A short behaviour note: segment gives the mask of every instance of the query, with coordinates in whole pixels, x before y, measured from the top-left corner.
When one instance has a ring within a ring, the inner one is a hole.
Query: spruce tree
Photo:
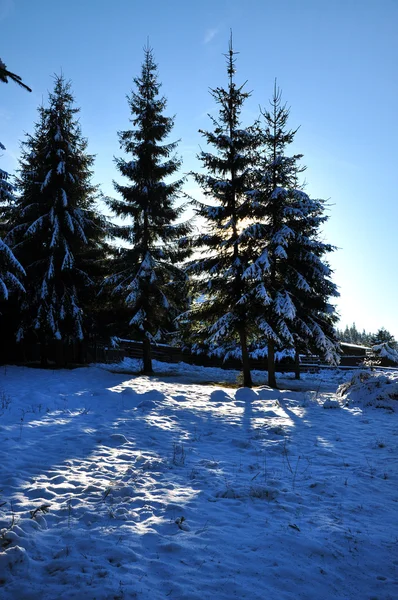
[[[367,364],[371,366],[383,365],[386,366],[394,366],[398,364],[398,344],[392,334],[384,328],[380,328],[375,335],[374,333],[370,338],[371,350],[365,362]]]
[[[22,282],[25,272],[23,268],[13,254],[9,247],[0,239],[0,302],[8,299],[11,291],[18,291],[25,292]]]
[[[336,250],[333,246],[324,242],[320,238],[320,227],[327,221],[328,217],[325,213],[325,202],[318,199],[312,199],[306,194],[300,190],[295,190],[294,195],[296,201],[291,204],[293,211],[290,220],[290,227],[294,233],[294,237],[288,247],[288,261],[286,271],[287,286],[294,302],[296,314],[292,327],[294,340],[296,371],[296,378],[299,378],[299,352],[309,352],[321,355],[323,359],[335,365],[339,359],[339,349],[335,327],[338,317],[334,306],[330,303],[330,299],[340,296],[337,287],[331,279],[332,271],[324,255]]]
[[[259,355],[264,339],[267,343],[264,353],[268,358],[268,382],[271,387],[276,387],[275,368],[275,349],[295,346],[297,351],[304,346],[315,348],[331,360],[335,360],[337,348],[333,325],[336,320],[334,307],[328,303],[328,297],[338,295],[336,287],[330,280],[331,270],[327,263],[322,260],[325,254],[334,248],[320,241],[319,229],[325,218],[323,201],[312,200],[298,186],[299,174],[304,170],[299,163],[301,155],[288,156],[286,150],[292,142],[296,132],[287,128],[289,110],[281,102],[281,93],[275,84],[270,110],[263,111],[264,122],[263,137],[264,154],[259,160],[260,166],[257,170],[257,183],[251,194],[253,206],[253,217],[258,220],[258,227],[263,234],[257,249],[258,258],[254,260],[254,268],[259,262],[263,264],[265,254],[268,262],[268,269],[264,276],[264,284],[269,301],[263,312],[257,316]]]
[[[25,291],[21,281],[25,273],[23,268],[20,264],[4,241],[3,238],[7,230],[7,215],[8,209],[15,199],[13,193],[13,187],[9,181],[9,174],[0,168],[0,302],[8,300],[10,291]],[[27,85],[22,82],[21,77],[7,70],[6,66],[0,58],[0,81],[8,84],[9,78],[28,91],[32,91]],[[0,141],[0,151],[6,149]]]
[[[192,246],[202,256],[189,264],[187,269],[192,278],[194,302],[187,316],[192,323],[193,350],[205,349],[211,355],[217,355],[226,360],[231,357],[241,358],[243,370],[243,384],[248,387],[252,386],[249,356],[249,341],[252,324],[248,307],[248,271],[251,261],[249,241],[256,232],[248,232],[246,222],[250,215],[250,204],[245,193],[250,187],[250,175],[253,155],[258,139],[256,126],[244,128],[241,123],[241,112],[243,104],[250,94],[235,83],[235,56],[231,37],[226,57],[228,82],[226,88],[220,87],[211,90],[211,94],[219,108],[218,119],[211,117],[213,131],[200,131],[208,144],[214,151],[203,151],[198,155],[205,172],[192,174],[211,204],[195,202],[197,214],[206,221],[206,231],[192,239]],[[259,293],[258,298],[260,303],[267,298]]]
[[[345,329],[343,330],[336,329],[337,336],[340,342],[344,342],[359,345],[370,346],[372,335],[364,330],[361,332],[357,329],[355,323],[350,326],[346,325]]]
[[[83,309],[89,295],[95,294],[92,276],[104,248],[105,224],[97,212],[95,202],[97,189],[91,184],[93,157],[86,152],[88,142],[82,136],[70,84],[58,75],[55,79],[54,91],[50,93],[48,107],[39,107],[39,119],[33,135],[28,135],[22,146],[23,150],[17,186],[20,194],[12,211],[10,220],[12,227],[6,239],[27,272],[27,296],[21,305],[21,321],[17,336],[18,340],[35,337],[42,343],[42,363],[46,363],[46,344],[53,339],[68,343],[83,339],[85,334],[85,315]]]
[[[0,168],[0,303],[9,299],[9,295],[11,291],[18,292],[25,292],[22,282],[25,272],[23,268],[10,249],[4,241],[8,226],[8,215],[10,208],[15,201],[13,193],[14,189],[12,185],[9,181],[9,174]],[[0,144],[0,148],[4,149],[4,145]],[[3,312],[0,308],[0,314]]]
[[[387,343],[393,348],[397,348],[398,345],[393,335],[389,331],[382,327],[376,332],[378,333],[371,335],[370,342],[372,346],[380,344]]]
[[[8,300],[10,291],[24,291],[22,280],[25,274],[24,270],[4,240],[7,233],[9,216],[10,209],[15,201],[13,185],[9,182],[9,174],[0,168],[0,302]],[[3,145],[0,142],[0,149],[5,149]]]
[[[113,275],[109,277],[106,283],[111,286],[113,296],[120,301],[127,321],[122,331],[136,336],[143,341],[143,373],[152,373],[151,342],[163,340],[165,334],[175,329],[174,319],[186,308],[186,277],[180,265],[190,251],[179,247],[179,240],[190,232],[190,224],[179,221],[184,209],[183,205],[176,205],[183,183],[182,179],[171,180],[181,166],[181,162],[174,154],[178,142],[167,143],[166,139],[173,128],[174,119],[165,115],[166,99],[159,94],[160,86],[152,49],[146,46],[140,76],[134,79],[135,89],[128,99],[134,128],[119,133],[120,147],[129,155],[128,159],[116,158],[116,165],[122,176],[128,180],[126,184],[114,182],[115,188],[122,198],[108,200],[109,206],[118,217],[131,220],[128,224],[115,228],[115,233],[127,244],[119,249],[113,264]]]

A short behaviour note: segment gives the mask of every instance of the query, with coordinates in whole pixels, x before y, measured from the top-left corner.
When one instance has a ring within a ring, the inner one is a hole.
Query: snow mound
[[[383,408],[393,412],[398,411],[398,371],[382,372],[359,371],[353,375],[351,380],[339,386],[337,393],[344,401],[347,406],[369,406],[377,408]]]
[[[340,408],[341,406],[338,400],[329,398],[327,398],[323,404],[323,408],[326,409],[336,408]]]
[[[257,399],[257,395],[255,391],[251,389],[246,387],[242,387],[237,390],[235,394],[235,398],[236,400],[249,401],[255,400]]]

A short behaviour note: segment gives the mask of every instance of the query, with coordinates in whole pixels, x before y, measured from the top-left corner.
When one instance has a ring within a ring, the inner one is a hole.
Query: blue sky
[[[132,77],[138,76],[148,35],[153,48],[168,105],[168,114],[176,114],[173,138],[180,139],[179,153],[184,159],[183,171],[200,168],[196,156],[202,139],[197,129],[210,127],[207,114],[216,108],[207,89],[226,84],[224,53],[232,27],[237,58],[237,79],[253,91],[243,113],[243,124],[250,124],[271,96],[275,76],[291,109],[290,127],[300,126],[293,150],[304,154],[308,194],[330,200],[330,219],[324,230],[325,239],[340,248],[329,257],[341,295],[338,305],[342,326],[356,322],[358,328],[372,331],[384,325],[398,338],[398,298],[397,255],[398,193],[397,189],[398,83],[396,66],[398,61],[398,1],[392,0],[204,0],[200,2],[152,0],[146,3],[133,0],[70,0],[61,3],[53,0],[0,0],[1,57],[11,71],[17,72],[34,91],[30,95],[12,83],[0,87],[0,139],[8,148],[0,160],[1,167],[11,172],[16,169],[20,142],[25,132],[31,132],[40,105],[52,86],[52,74],[62,72],[72,83],[84,135],[89,139],[89,152],[96,154],[95,179],[105,194],[113,194],[112,179],[118,178],[112,159],[120,154],[116,131],[127,128],[129,114],[126,97],[132,87]]]

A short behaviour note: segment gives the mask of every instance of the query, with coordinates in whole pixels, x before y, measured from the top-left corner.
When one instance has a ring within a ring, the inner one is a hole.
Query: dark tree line
[[[131,113],[130,127],[118,133],[123,156],[114,160],[122,180],[114,184],[118,197],[104,199],[114,214],[125,222],[121,225],[112,224],[101,214],[98,189],[92,182],[93,157],[87,153],[87,140],[82,136],[70,84],[57,76],[46,106],[40,107],[35,130],[24,139],[18,173],[13,187],[4,172],[0,173],[0,292],[2,329],[22,343],[40,343],[43,365],[47,360],[49,343],[68,344],[113,336],[140,339],[143,344],[143,372],[152,373],[151,345],[174,338],[198,352],[241,359],[245,386],[252,386],[250,359],[261,357],[268,361],[269,384],[275,386],[275,352],[288,348],[297,354],[307,351],[320,353],[333,363],[337,358],[338,348],[334,327],[337,317],[330,299],[338,295],[326,257],[334,248],[320,239],[320,228],[327,219],[325,201],[308,197],[300,182],[302,156],[288,153],[296,132],[288,127],[289,112],[276,85],[268,109],[262,109],[259,119],[247,126],[242,120],[242,108],[250,94],[236,80],[236,58],[231,39],[227,56],[227,84],[210,91],[219,113],[202,134],[207,146],[199,155],[202,171],[190,174],[204,193],[205,202],[190,199],[198,218],[200,233],[194,233],[193,224],[184,220],[183,179],[179,175],[182,160],[176,155],[177,143],[169,140],[174,119],[166,115],[166,99],[161,95],[157,69],[151,48],[146,47],[140,76],[134,79],[134,88],[128,99]],[[0,79],[27,86],[1,63]]]
[[[396,343],[394,337],[389,331],[382,327],[377,332],[373,333],[362,330],[362,332],[358,330],[355,323],[350,326],[346,326],[344,330],[336,328],[337,337],[339,341],[358,345],[362,345],[370,347],[378,343],[391,342],[394,346]]]
[[[394,337],[389,331],[384,328],[380,328],[376,333],[369,333],[364,330],[361,332],[357,330],[355,323],[350,326],[346,326],[344,330],[336,330],[337,337],[340,342],[368,347],[366,362],[370,365],[374,365],[381,364],[389,366],[398,364],[398,344]]]

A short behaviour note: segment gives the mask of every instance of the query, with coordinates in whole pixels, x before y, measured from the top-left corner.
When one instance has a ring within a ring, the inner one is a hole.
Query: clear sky
[[[173,137],[181,140],[179,150],[186,172],[200,167],[196,157],[201,139],[198,129],[211,127],[207,114],[215,108],[207,89],[227,84],[223,53],[227,50],[229,32],[232,27],[237,60],[237,82],[247,81],[247,90],[254,91],[243,112],[243,123],[249,125],[259,113],[258,106],[267,104],[276,77],[291,111],[290,128],[300,126],[293,150],[304,154],[308,194],[330,200],[330,219],[324,230],[325,239],[340,248],[329,257],[341,295],[338,305],[342,327],[355,321],[358,328],[374,331],[383,325],[398,338],[398,276],[397,272],[398,228],[398,117],[398,35],[398,0],[191,0],[111,0],[0,0],[1,57],[10,70],[20,75],[34,91],[30,95],[11,82],[0,87],[0,139],[8,148],[0,159],[0,167],[12,172],[16,169],[20,142],[25,132],[31,132],[40,105],[52,87],[52,74],[62,72],[72,83],[84,135],[89,139],[89,152],[96,154],[95,179],[105,194],[113,194],[112,179],[120,179],[112,159],[120,154],[116,131],[128,128],[129,109],[125,98],[132,88],[132,77],[138,76],[148,35],[159,66],[159,74],[168,103],[168,114],[176,114]]]

